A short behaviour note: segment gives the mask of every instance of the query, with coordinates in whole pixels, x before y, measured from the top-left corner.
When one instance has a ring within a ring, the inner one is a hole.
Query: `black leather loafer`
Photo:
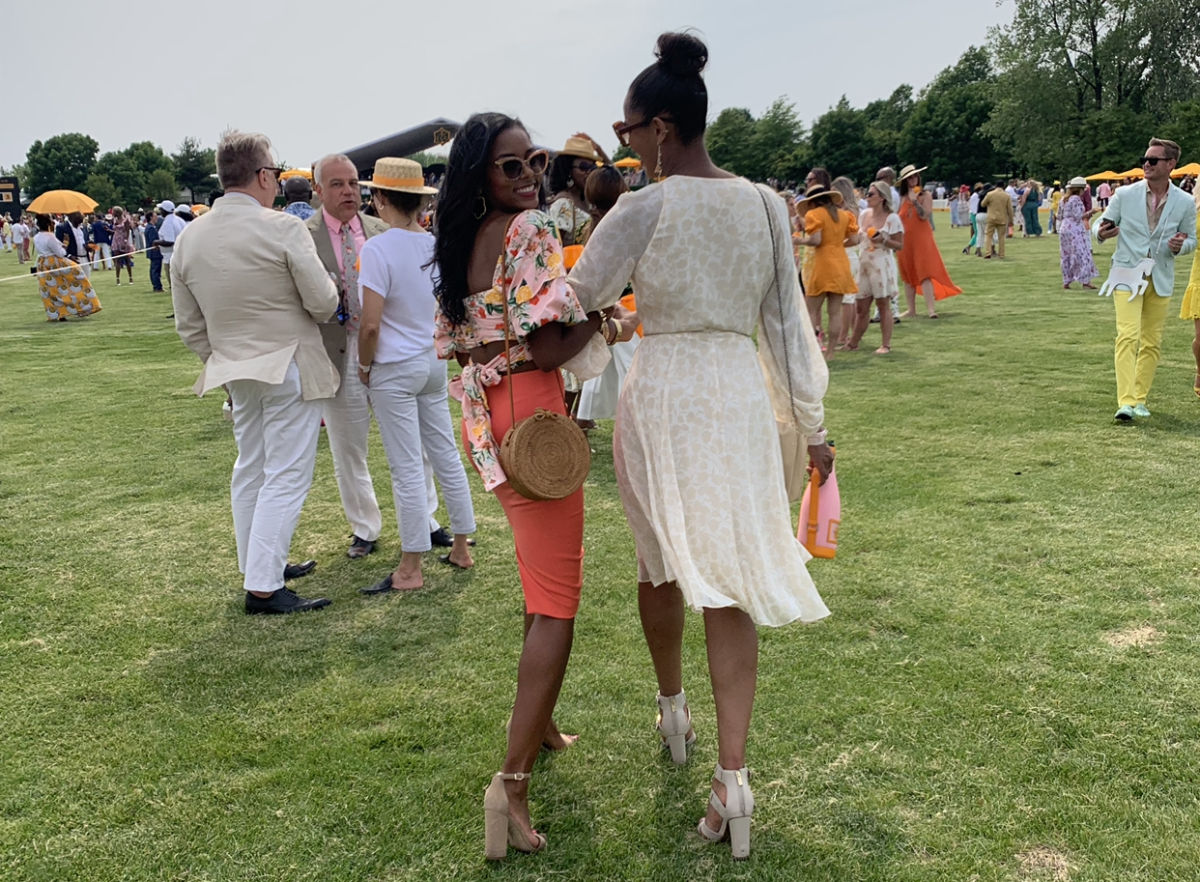
[[[322,608],[329,605],[331,601],[326,598],[304,598],[297,595],[292,590],[285,587],[277,590],[267,597],[260,597],[247,592],[245,598],[245,613],[250,614],[286,614],[309,611]]]
[[[310,574],[316,569],[317,562],[311,559],[298,564],[286,564],[283,573],[284,580],[287,581],[304,577]]]
[[[355,535],[351,544],[347,552],[347,557],[353,559],[360,559],[374,552],[376,548],[376,541],[364,539]]]
[[[453,547],[453,536],[446,527],[439,527],[439,529],[431,532],[430,537],[432,546],[448,548]],[[473,538],[467,538],[467,546],[474,546],[476,543]]]
[[[360,593],[364,595],[375,595],[390,592],[392,589],[392,575],[390,573],[381,580],[373,585],[359,589]]]

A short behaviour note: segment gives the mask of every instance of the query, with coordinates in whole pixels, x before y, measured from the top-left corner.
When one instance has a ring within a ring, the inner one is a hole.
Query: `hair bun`
[[[708,59],[707,47],[700,39],[688,33],[670,32],[659,35],[656,48],[657,64],[671,74],[680,77],[698,77],[705,67]]]

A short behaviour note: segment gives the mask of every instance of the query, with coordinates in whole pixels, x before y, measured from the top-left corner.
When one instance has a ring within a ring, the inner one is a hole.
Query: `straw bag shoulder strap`
[[[788,385],[789,407],[793,408],[793,419],[798,423],[794,410],[794,397],[790,364],[790,358],[786,339],[783,335],[784,323],[784,314],[782,300],[782,287],[779,272],[779,252],[774,218],[765,193],[759,186],[755,185],[766,213],[771,237],[774,277],[773,283],[779,309],[781,334],[780,347],[783,354],[785,371]]]

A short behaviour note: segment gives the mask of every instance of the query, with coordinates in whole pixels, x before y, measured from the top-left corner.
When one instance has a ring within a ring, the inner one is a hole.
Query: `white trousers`
[[[357,334],[347,334],[347,348],[341,370],[342,382],[335,397],[324,400],[323,414],[334,467],[335,478],[344,510],[354,535],[370,541],[377,541],[382,531],[382,517],[367,462],[371,407],[366,388],[357,378],[358,353]],[[438,507],[438,498],[431,465],[426,458],[424,465],[429,532],[437,531],[440,526],[434,515]]]
[[[379,426],[390,468],[397,520],[403,552],[428,551],[431,546],[428,524],[428,498],[421,461],[426,453],[441,486],[449,514],[452,533],[471,534],[476,528],[469,485],[454,439],[448,402],[446,365],[430,347],[427,353],[399,362],[376,363],[373,367],[367,392]]]
[[[105,269],[113,270],[114,266],[112,255],[111,245],[107,243],[102,243],[97,245],[97,250],[95,254],[95,264],[99,267],[102,263]]]
[[[598,376],[584,382],[580,397],[577,416],[584,420],[611,419],[615,417],[617,404],[623,383],[630,366],[640,338],[635,335],[631,340],[613,344],[610,348],[611,357],[603,372]]]
[[[238,451],[231,482],[231,500],[240,572],[244,573],[244,590],[269,592],[281,588],[290,544],[304,502],[312,481],[320,426],[321,402],[302,399],[298,367],[293,361],[279,385],[252,380],[234,380],[226,384],[233,401],[234,430]]]

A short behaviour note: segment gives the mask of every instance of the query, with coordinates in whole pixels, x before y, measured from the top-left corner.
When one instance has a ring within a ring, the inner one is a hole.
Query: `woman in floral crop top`
[[[560,734],[551,717],[569,658],[582,580],[583,489],[561,500],[535,501],[520,496],[508,484],[497,456],[502,438],[512,424],[540,408],[565,414],[560,365],[579,352],[604,325],[608,338],[632,335],[636,322],[622,322],[623,310],[610,319],[584,311],[567,285],[561,247],[553,221],[538,209],[548,154],[534,148],[522,123],[498,113],[472,115],[455,138],[440,199],[435,256],[439,307],[434,342],[442,358],[456,357],[462,366],[463,442],[487,489],[496,493],[512,528],[525,604],[525,635],[505,760],[484,795],[488,858],[504,858],[508,846],[527,852],[542,850],[547,840],[531,827],[527,801],[528,777],[541,747],[564,748],[575,739]],[[506,329],[510,352],[505,355]]]

